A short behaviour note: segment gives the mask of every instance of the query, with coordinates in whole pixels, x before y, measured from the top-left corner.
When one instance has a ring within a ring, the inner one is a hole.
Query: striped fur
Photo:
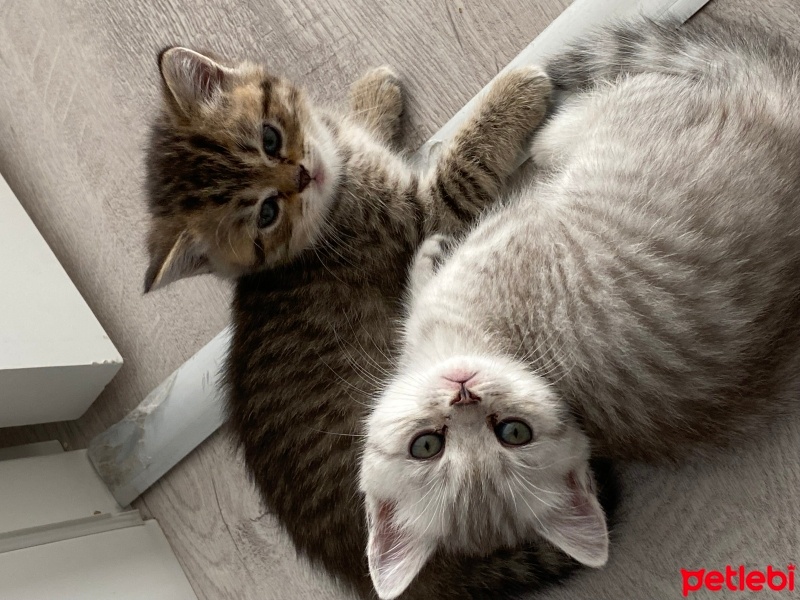
[[[150,286],[164,270],[165,254],[175,247],[175,238],[189,227],[196,247],[216,255],[199,258],[205,269],[236,278],[233,312],[234,336],[226,371],[230,423],[267,508],[278,516],[300,552],[365,598],[374,596],[365,558],[366,532],[356,478],[363,424],[371,398],[389,370],[408,265],[420,241],[435,230],[459,232],[500,192],[529,134],[545,114],[550,85],[538,69],[512,70],[497,83],[429,173],[417,173],[392,144],[397,135],[402,99],[399,81],[387,67],[372,71],[352,87],[350,114],[338,115],[312,106],[291,83],[268,74],[259,65],[232,66],[232,82],[202,107],[187,111],[172,100],[173,89],[165,84],[166,110],[155,126],[149,157],[152,224]],[[546,544],[535,543],[519,549],[499,551],[488,558],[439,556],[404,597],[409,599],[494,597],[496,590],[527,590],[571,572],[576,564]],[[335,183],[329,195],[311,189],[299,192],[288,184],[281,197],[293,219],[280,229],[254,234],[252,222],[257,204],[247,205],[247,198],[262,198],[259,189],[275,189],[282,165],[294,168],[310,159],[299,151],[304,145],[319,156]],[[296,155],[278,163],[253,154],[262,121],[275,119],[282,114],[284,132],[289,127],[305,141],[285,140]],[[293,245],[292,231],[306,230],[305,244]],[[188,259],[181,277],[199,272]],[[611,472],[603,476],[612,497]],[[240,110],[243,97],[254,113]],[[197,243],[206,231],[214,234]]]
[[[589,453],[614,459],[675,460],[742,441],[761,432],[768,420],[797,407],[800,357],[800,50],[754,27],[700,20],[690,32],[637,21],[599,31],[553,62],[549,70],[555,84],[576,92],[535,137],[533,157],[542,172],[482,221],[433,275],[430,249],[420,266],[405,330],[405,344],[393,379],[381,396],[369,424],[361,481],[372,523],[381,521],[375,507],[393,506],[394,529],[416,544],[457,551],[494,548],[544,535],[575,556],[601,562],[602,552],[586,534],[591,523],[558,519],[572,504],[568,485]],[[533,442],[512,449],[499,443],[492,424],[505,419],[523,420],[534,430]],[[442,432],[444,449],[431,461],[413,460],[408,451],[413,439],[426,431]],[[419,498],[436,489],[440,503],[428,511]],[[456,401],[460,394],[481,399],[468,405]]]

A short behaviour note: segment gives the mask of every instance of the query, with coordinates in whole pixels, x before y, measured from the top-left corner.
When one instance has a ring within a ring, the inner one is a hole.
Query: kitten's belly
[[[730,248],[719,252],[700,235],[693,246],[690,232],[677,237],[620,236],[618,229],[590,226],[584,217],[571,228],[564,228],[548,247],[543,238],[533,247],[542,253],[520,275],[528,277],[530,297],[520,296],[511,317],[526,323],[532,332],[531,351],[540,346],[543,365],[555,360],[562,367],[552,375],[557,387],[586,415],[593,438],[610,441],[609,448],[640,458],[681,453],[686,442],[717,444],[754,425],[753,417],[769,413],[780,383],[782,368],[798,346],[799,285],[788,273],[800,270],[796,248],[788,270],[771,262],[774,256],[743,257]]]

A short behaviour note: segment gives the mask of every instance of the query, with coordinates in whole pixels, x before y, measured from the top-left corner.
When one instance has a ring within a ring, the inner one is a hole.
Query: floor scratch
[[[85,119],[79,135],[78,137],[78,141],[76,145],[78,147],[80,147],[83,143],[86,131],[88,124],[88,119],[89,118]]]
[[[237,553],[239,551],[238,544],[236,544],[236,538],[233,536],[232,531],[226,519],[222,510],[215,481],[215,480],[212,476],[211,481],[213,490],[220,517],[227,530],[229,535],[234,543],[234,545],[237,549]]]
[[[66,122],[68,115],[73,103],[75,94],[78,86],[77,80],[73,85],[70,94],[66,103],[64,104],[66,105],[64,113],[61,119],[62,124]]]
[[[455,22],[451,9],[450,2],[446,3],[446,7],[448,18],[452,28],[454,34],[460,48],[463,50],[463,45],[457,28]]]
[[[42,94],[45,104],[47,104],[47,100],[49,89],[52,79],[53,75],[59,55],[61,47],[57,45],[55,52],[47,78],[43,94]]]
[[[41,32],[34,49],[33,55],[31,63],[31,73],[35,72],[36,63],[41,49],[45,34]]]
[[[220,517],[230,537],[236,552],[236,557],[239,563],[253,582],[254,578],[248,566],[248,562],[245,558],[237,540],[233,535],[231,528],[226,519],[221,506],[216,485],[215,479],[213,475],[210,477],[215,499]]]

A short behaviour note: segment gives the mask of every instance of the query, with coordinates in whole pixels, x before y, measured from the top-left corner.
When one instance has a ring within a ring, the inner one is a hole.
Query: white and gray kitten
[[[533,156],[543,173],[503,207],[486,217],[434,274],[444,242],[435,238],[423,245],[410,279],[411,298],[403,354],[369,421],[361,474],[370,532],[368,552],[372,578],[383,599],[398,596],[436,549],[479,554],[542,537],[584,564],[598,568],[608,560],[608,532],[588,466],[589,454],[625,459],[671,459],[725,445],[787,409],[789,385],[800,364],[800,53],[784,41],[752,28],[702,20],[691,32],[640,21],[603,30],[549,65],[555,85],[577,92],[536,137]]]

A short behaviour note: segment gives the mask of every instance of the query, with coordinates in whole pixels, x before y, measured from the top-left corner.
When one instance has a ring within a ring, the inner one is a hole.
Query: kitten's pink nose
[[[457,393],[450,402],[450,405],[465,405],[480,402],[481,397],[469,389],[469,385],[474,379],[477,373],[468,371],[459,371],[450,372],[442,378],[455,385],[450,386],[457,389]]]
[[[298,193],[302,193],[307,186],[310,182],[312,178],[304,166],[300,165],[298,168],[298,172],[296,177]]]
[[[474,380],[477,373],[474,371],[467,371],[460,369],[456,369],[441,376],[444,380],[450,382],[448,387],[452,388],[458,392],[456,394],[450,402],[450,406],[457,404],[474,404],[481,401],[481,397],[468,388],[469,384]]]
[[[450,405],[466,405],[478,403],[481,401],[481,397],[472,391],[463,383],[462,383],[457,395],[450,401]]]
[[[451,371],[444,375],[443,374],[443,379],[458,384],[466,384],[472,380],[477,374],[477,373],[473,371],[461,370],[459,369]]]

